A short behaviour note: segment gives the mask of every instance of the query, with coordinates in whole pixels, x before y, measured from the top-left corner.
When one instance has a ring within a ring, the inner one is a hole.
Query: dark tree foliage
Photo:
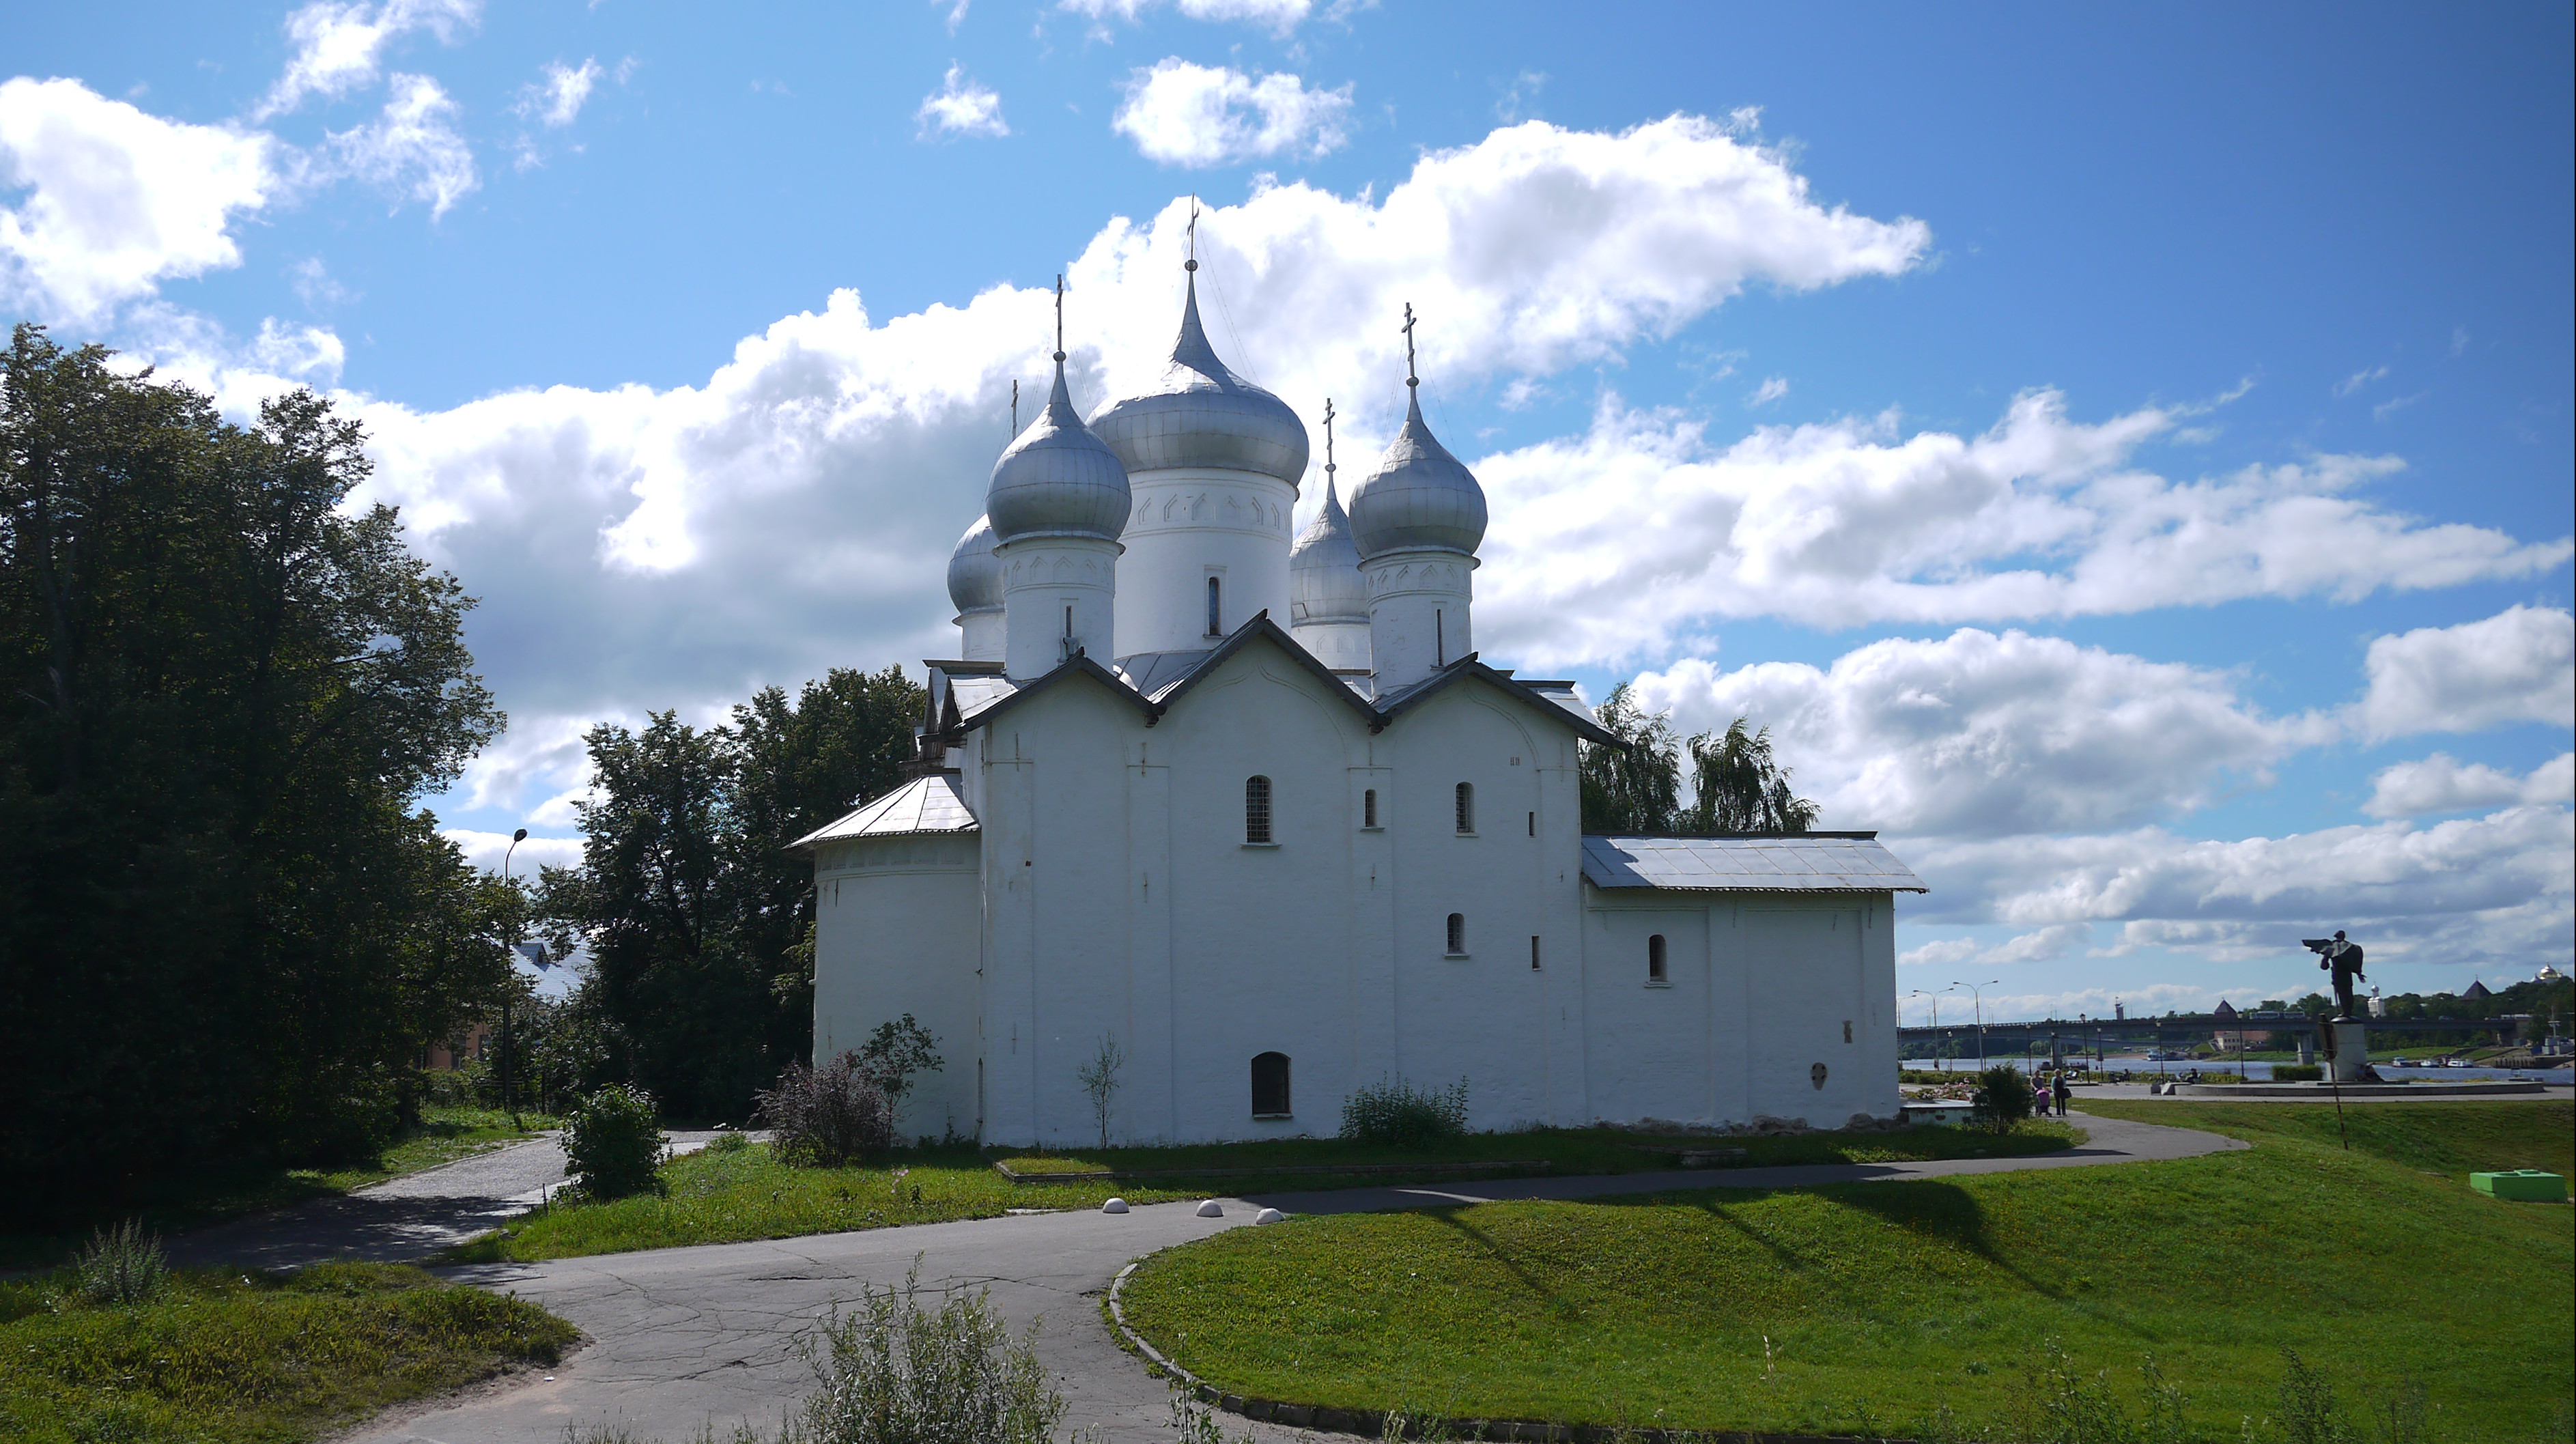
[[[314,1161],[365,1151],[390,1122],[417,1048],[479,1010],[509,976],[497,921],[509,905],[412,806],[489,740],[501,723],[461,641],[467,597],[408,551],[391,508],[343,509],[367,470],[359,429],[307,391],[270,400],[249,428],[226,423],[202,394],[115,370],[102,347],[66,351],[21,324],[0,372],[0,670],[0,1028],[12,1042],[0,1156],[14,1199],[77,1195],[94,1202],[219,1162]]]
[[[641,733],[602,725],[587,738],[595,775],[592,797],[577,807],[586,841],[581,868],[544,871],[539,905],[565,946],[578,934],[591,949],[592,975],[573,1007],[596,1010],[591,1081],[630,1080],[649,1089],[676,1118],[744,1117],[754,1093],[811,1052],[812,863],[784,851],[787,844],[895,785],[911,749],[911,727],[922,692],[893,668],[873,675],[840,668],[803,688],[793,703],[775,686],[734,710],[734,725],[701,730],[662,712]]]
[[[1802,834],[1814,826],[1819,807],[1791,791],[1790,772],[1777,764],[1768,727],[1750,731],[1747,718],[1739,717],[1722,733],[1700,733],[1683,741],[1671,727],[1668,713],[1647,714],[1635,701],[1629,683],[1618,684],[1595,714],[1601,726],[1627,745],[1586,744],[1581,761],[1582,826],[1586,833],[1635,836],[1726,833]],[[1692,769],[1690,802],[1683,802],[1682,765],[1687,756]]]

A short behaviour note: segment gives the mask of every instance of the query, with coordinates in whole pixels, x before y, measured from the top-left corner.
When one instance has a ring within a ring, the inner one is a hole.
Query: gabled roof
[[[1182,678],[1153,697],[1158,713],[1166,711],[1217,669],[1220,664],[1258,639],[1267,639],[1326,687],[1327,691],[1350,704],[1357,714],[1375,730],[1383,724],[1377,711],[1350,690],[1349,685],[1271,619],[1267,609],[1258,612],[1211,651]]]
[[[1479,661],[1479,653],[1470,653],[1419,682],[1378,701],[1379,728],[1443,690],[1469,678],[1481,680],[1511,696],[1570,723],[1588,742],[1623,747],[1627,746],[1620,738],[1600,726],[1573,698],[1570,683],[1560,695],[1543,692]]]
[[[1928,887],[1879,843],[1874,832],[1837,832],[1787,836],[1655,837],[1584,836],[1582,869],[1585,879],[1597,888],[1705,891],[1929,892]]]
[[[1086,676],[1096,681],[1118,697],[1144,711],[1149,725],[1161,715],[1153,702],[1138,694],[1126,679],[1086,655],[1080,655],[1027,682],[1015,684],[1002,677],[958,679],[952,684],[960,698],[960,724],[970,728],[986,725],[1036,695],[1061,684],[1071,678]],[[982,694],[971,706],[964,699],[970,687]]]
[[[862,806],[842,818],[787,845],[789,851],[803,850],[819,843],[863,837],[880,837],[976,831],[980,826],[966,804],[954,774],[938,773],[915,780]]]

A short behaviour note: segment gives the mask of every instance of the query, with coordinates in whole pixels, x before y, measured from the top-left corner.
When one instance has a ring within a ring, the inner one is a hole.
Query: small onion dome
[[[1002,583],[1000,563],[992,553],[997,540],[989,521],[980,515],[957,544],[948,566],[948,591],[959,614],[999,609],[1002,605]]]
[[[1297,486],[1308,467],[1310,442],[1302,419],[1278,397],[1236,375],[1216,356],[1204,332],[1196,300],[1194,262],[1184,314],[1168,368],[1154,390],[1104,406],[1091,419],[1090,426],[1132,473],[1175,468],[1205,468],[1255,472]]]
[[[1437,548],[1473,556],[1487,525],[1487,504],[1475,476],[1434,438],[1423,419],[1416,394],[1409,402],[1407,421],[1382,456],[1375,471],[1357,485],[1349,510],[1353,539],[1363,559],[1403,550]]]
[[[1085,427],[1070,401],[1059,351],[1052,394],[1042,414],[1008,447],[993,469],[988,489],[986,515],[997,545],[1035,535],[1075,535],[1117,541],[1123,530],[1131,502],[1126,472],[1118,457]]]
[[[1321,513],[1295,543],[1291,559],[1292,624],[1337,621],[1367,621],[1369,604],[1349,520],[1338,500],[1331,477],[1327,478],[1327,495]]]

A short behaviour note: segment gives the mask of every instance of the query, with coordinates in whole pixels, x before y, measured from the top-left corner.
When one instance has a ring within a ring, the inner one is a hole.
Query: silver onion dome
[[[1352,536],[1361,557],[1367,559],[1402,550],[1435,549],[1474,555],[1488,521],[1486,501],[1474,475],[1435,439],[1422,418],[1417,394],[1409,400],[1407,419],[1371,474],[1355,487],[1349,513]]]
[[[989,521],[980,515],[958,542],[948,566],[948,591],[959,614],[998,609],[1002,606],[1002,580],[1000,563],[993,553],[996,538]]]
[[[1071,403],[1063,372],[1063,352],[1057,352],[1053,390],[1043,413],[1008,447],[994,467],[988,487],[986,514],[997,545],[1031,535],[1078,535],[1114,541],[1121,536],[1131,503],[1127,475],[1119,457],[1086,428]]]
[[[1350,521],[1339,502],[1332,480],[1328,475],[1326,498],[1321,512],[1294,545],[1291,558],[1292,625],[1336,621],[1367,621],[1369,600],[1359,567],[1360,555],[1352,536]]]
[[[1106,405],[1094,414],[1089,425],[1132,473],[1174,468],[1213,468],[1264,473],[1296,487],[1307,469],[1310,446],[1302,418],[1273,394],[1233,373],[1215,354],[1205,334],[1196,300],[1193,260],[1184,314],[1169,364],[1160,382],[1150,392]]]

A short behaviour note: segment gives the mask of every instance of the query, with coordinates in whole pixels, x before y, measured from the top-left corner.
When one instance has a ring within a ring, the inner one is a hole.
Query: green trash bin
[[[2533,1169],[2472,1173],[2469,1178],[2474,1191],[2504,1200],[2558,1202],[2567,1198],[2566,1181],[2561,1175]]]

